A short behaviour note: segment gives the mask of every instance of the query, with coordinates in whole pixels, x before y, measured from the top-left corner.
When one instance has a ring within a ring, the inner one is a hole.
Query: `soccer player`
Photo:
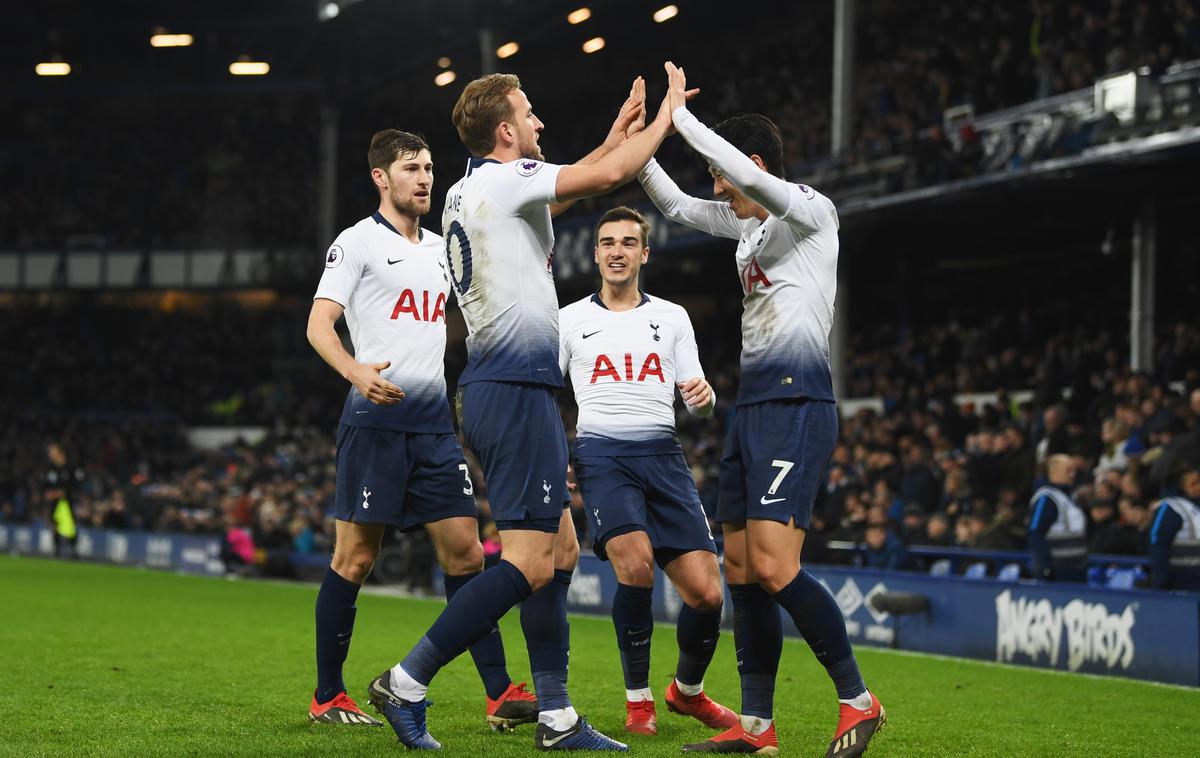
[[[316,607],[317,686],[309,712],[311,720],[329,723],[383,726],[361,711],[345,691],[341,667],[348,653],[359,589],[372,567],[386,528],[428,529],[444,572],[447,599],[483,569],[483,552],[479,541],[472,482],[449,416],[443,361],[446,341],[445,306],[450,287],[441,237],[419,226],[420,216],[429,211],[433,179],[431,154],[423,137],[390,128],[374,135],[367,155],[381,204],[375,213],[342,232],[328,251],[308,322],[307,337],[322,358],[352,384],[342,413],[337,440],[336,537],[333,558],[318,595]],[[536,698],[508,678],[500,634],[495,629],[474,644],[471,652],[487,691],[487,721],[505,728],[536,720]],[[356,354],[347,353],[333,327],[344,311]]]
[[[1033,577],[1052,581],[1063,568],[1076,570],[1081,576],[1086,567],[1087,547],[1087,518],[1073,495],[1076,476],[1076,467],[1073,458],[1064,454],[1054,454],[1047,461],[1048,484],[1035,492],[1030,502],[1031,513],[1028,539]]]
[[[578,199],[605,193],[633,178],[669,133],[670,115],[665,99],[656,120],[628,140],[624,132],[645,105],[626,102],[603,145],[578,164],[563,166],[545,163],[538,142],[543,125],[514,74],[492,74],[468,83],[453,109],[453,121],[471,156],[464,176],[448,192],[442,217],[448,264],[467,325],[468,363],[460,379],[459,411],[466,440],[480,458],[503,548],[502,561],[464,586],[410,653],[370,684],[372,699],[383,711],[404,745],[432,750],[441,746],[426,730],[426,691],[436,673],[494,625],[507,610],[522,601],[521,618],[540,708],[534,744],[541,749],[627,750],[626,746],[599,733],[573,710],[566,688],[569,636],[565,601],[578,550],[572,522],[563,509],[567,455],[565,435],[554,392],[563,385],[558,359],[558,307],[552,269],[553,247],[552,213]]]
[[[778,743],[772,720],[774,685],[783,643],[778,605],[787,612],[835,684],[840,705],[839,723],[827,756],[859,756],[886,717],[877,699],[865,687],[851,648],[840,609],[830,592],[800,567],[799,559],[817,491],[837,439],[837,416],[828,357],[828,335],[832,324],[838,248],[838,216],[831,201],[808,186],[785,182],[781,138],[774,124],[760,115],[734,116],[711,130],[686,109],[683,71],[667,62],[673,123],[681,135],[709,164],[716,201],[688,197],[653,160],[638,177],[656,206],[669,218],[708,233],[738,241],[736,259],[743,296],[741,375],[739,393],[722,463],[717,519],[725,535],[725,569],[734,607],[734,632],[742,690],[741,722],[706,742],[685,746],[685,751],[777,753]]]
[[[649,225],[638,211],[620,206],[605,213],[597,226],[595,254],[602,281],[600,291],[560,310],[559,368],[570,376],[579,410],[573,466],[595,534],[594,549],[599,558],[611,561],[618,580],[612,615],[626,683],[627,732],[656,735],[656,709],[649,682],[653,621],[651,604],[655,561],[662,567],[684,600],[677,623],[678,661],[675,676],[665,692],[668,709],[695,717],[713,729],[726,729],[738,721],[737,714],[711,700],[703,691],[703,678],[718,641],[723,597],[714,541],[698,494],[675,433],[674,398],[677,386],[689,412],[705,418],[712,414],[716,395],[703,375],[690,318],[682,306],[639,292],[639,272],[649,255]]]

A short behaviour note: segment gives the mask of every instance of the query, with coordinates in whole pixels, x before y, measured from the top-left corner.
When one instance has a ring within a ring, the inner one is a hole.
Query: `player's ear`
[[[371,169],[371,175],[374,183],[378,189],[382,190],[387,189],[388,183],[387,173],[382,169],[376,167]]]
[[[497,127],[495,143],[496,147],[505,146],[515,144],[516,140],[515,130],[512,124],[506,121],[501,121]]]
[[[648,246],[642,248],[641,255],[641,264],[644,265],[647,263],[650,250]]]
[[[763,160],[760,155],[756,154],[751,154],[750,158],[762,171],[768,171]]]
[[[599,255],[599,250],[598,245],[594,247],[594,260],[598,265],[600,264]]]

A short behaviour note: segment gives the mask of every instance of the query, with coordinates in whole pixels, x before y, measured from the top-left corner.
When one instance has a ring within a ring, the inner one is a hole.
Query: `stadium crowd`
[[[841,561],[848,556],[824,549],[828,540],[864,543],[867,564],[920,569],[924,563],[907,555],[909,545],[1024,550],[1030,495],[1044,479],[1047,456],[1062,453],[1074,458],[1076,495],[1089,517],[1088,540],[1091,552],[1145,555],[1151,505],[1170,487],[1174,466],[1200,460],[1200,327],[1183,320],[1163,328],[1155,376],[1129,372],[1119,332],[1079,324],[1044,334],[1042,314],[1021,312],[1013,325],[960,321],[914,330],[903,340],[888,339],[889,328],[855,334],[849,396],[877,398],[862,409],[843,413],[841,435],[806,549],[809,561]],[[77,523],[87,526],[246,536],[284,572],[287,552],[323,553],[332,539],[333,429],[346,387],[310,353],[302,335],[302,302],[256,312],[230,306],[195,313],[107,312],[105,320],[88,320],[86,307],[49,315],[34,308],[22,314],[24,340],[7,355],[5,436],[1,441],[0,516],[11,522],[45,518],[56,497],[50,484],[67,487]],[[705,506],[713,513],[725,427],[736,396],[736,342],[706,340],[705,321],[697,316],[701,355],[719,399],[716,417],[707,421],[679,412],[679,433]],[[255,445],[242,441],[214,450],[195,449],[185,437],[185,425],[216,424],[263,427],[267,435]],[[490,536],[486,483],[471,460],[483,533]],[[73,323],[51,342],[37,325]],[[574,409],[566,391],[561,396],[568,430],[574,427]],[[19,357],[32,358],[39,372],[16,371]],[[576,496],[577,528],[586,541],[587,524]],[[962,393],[988,393],[986,399],[954,400]],[[452,376],[461,365],[453,346],[449,354]],[[20,376],[50,377],[35,387]]]

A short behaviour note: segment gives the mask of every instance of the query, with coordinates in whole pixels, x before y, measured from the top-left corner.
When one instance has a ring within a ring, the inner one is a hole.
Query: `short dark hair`
[[[384,129],[373,135],[368,152],[368,159],[371,169],[380,168],[386,173],[390,165],[395,161],[404,157],[415,156],[422,150],[429,150],[429,146],[423,135],[403,131],[396,129]]]
[[[640,228],[642,246],[647,248],[650,229],[650,225],[641,212],[626,206],[618,206],[607,211],[598,222],[595,228],[595,240],[598,245],[600,228],[607,223],[617,221],[634,221]]]
[[[760,155],[768,172],[780,178],[785,178],[782,136],[777,126],[768,118],[760,114],[748,113],[732,116],[722,121],[713,128],[715,132],[746,155]]]

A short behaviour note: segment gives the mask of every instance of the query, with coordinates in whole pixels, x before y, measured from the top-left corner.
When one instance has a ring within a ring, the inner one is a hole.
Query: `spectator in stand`
[[[941,487],[934,469],[929,463],[930,451],[925,445],[919,442],[914,442],[909,449],[900,488],[899,495],[903,502],[919,504],[926,512],[932,512],[936,507],[940,498]]]
[[[865,533],[864,567],[881,569],[896,570],[907,568],[908,556],[907,551],[902,541],[883,524],[870,524]]]
[[[953,541],[949,520],[943,513],[935,513],[926,520],[923,534],[918,534],[912,541],[913,545],[933,547],[950,547]]]
[[[1064,454],[1054,454],[1047,461],[1047,484],[1036,491],[1030,504],[1029,543],[1031,558],[1031,570],[1035,578],[1053,580],[1058,572],[1085,569],[1087,552],[1086,535],[1086,517],[1074,497],[1076,469],[1075,460]]]

